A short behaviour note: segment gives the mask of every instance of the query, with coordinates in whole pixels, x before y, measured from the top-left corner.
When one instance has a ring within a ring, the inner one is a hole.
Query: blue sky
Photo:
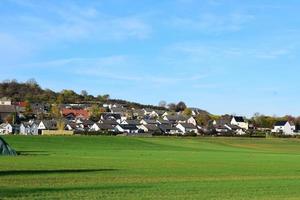
[[[184,101],[190,106],[202,108],[216,114],[236,114],[250,116],[256,112],[272,115],[282,115],[287,114],[300,115],[299,99],[300,47],[300,1],[296,0],[200,0],[140,0],[80,0],[76,1],[62,0],[0,0],[0,58],[1,80],[14,79],[25,81],[30,78],[35,78],[43,87],[59,91],[66,88],[79,92],[84,89],[93,94],[109,94],[113,97],[150,104],[156,104],[161,100],[172,102]]]

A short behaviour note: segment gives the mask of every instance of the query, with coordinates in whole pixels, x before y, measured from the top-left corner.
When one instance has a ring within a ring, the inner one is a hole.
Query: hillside
[[[15,80],[10,80],[4,81],[0,83],[0,97],[8,97],[14,102],[23,101],[27,101],[33,103],[37,102],[42,103],[56,103],[54,102],[63,103],[78,103],[97,104],[112,103],[117,104],[121,104],[125,107],[140,108],[147,108],[163,110],[168,110],[164,107],[162,107],[151,105],[146,105],[134,102],[118,99],[110,99],[108,94],[95,96],[87,94],[87,92],[83,91],[79,94],[72,90],[68,90],[66,89],[59,92],[52,91],[51,89],[44,89],[33,79],[26,82],[19,82]],[[198,109],[200,111],[206,114],[209,112]]]

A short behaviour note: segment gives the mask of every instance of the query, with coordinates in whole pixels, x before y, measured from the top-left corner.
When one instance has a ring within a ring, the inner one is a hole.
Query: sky
[[[76,91],[87,90],[90,95],[110,94],[111,98],[116,98],[148,104],[157,105],[159,101],[164,100],[169,103],[183,101],[189,106],[204,109],[215,114],[232,114],[250,116],[257,112],[264,114],[281,116],[287,114],[300,115],[300,83],[299,79],[300,69],[300,0],[180,0],[72,0],[0,0],[0,80],[15,79],[23,82],[33,77],[42,87],[58,91],[69,89]]]

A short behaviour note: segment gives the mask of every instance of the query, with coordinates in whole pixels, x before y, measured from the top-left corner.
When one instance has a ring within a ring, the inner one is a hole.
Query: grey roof
[[[156,120],[161,124],[170,124],[170,121],[166,120],[159,119],[161,120]]]
[[[97,122],[97,126],[98,126],[100,130],[109,130],[114,129],[114,126],[110,124],[98,123]]]
[[[54,130],[57,129],[57,122],[54,120],[42,120],[43,124],[44,124],[46,129],[50,130]]]
[[[16,111],[16,107],[13,105],[0,105],[0,113],[15,113]]]
[[[237,122],[245,122],[244,118],[240,116],[234,116],[234,118],[236,121]]]
[[[112,107],[110,110],[114,113],[122,113],[127,111],[126,108],[118,107]]]
[[[128,124],[122,124],[120,125],[123,129],[130,130],[138,130],[137,126],[136,125]]]
[[[130,125],[138,125],[141,123],[139,121],[135,120],[126,120],[126,122]]]
[[[179,130],[177,128],[170,125],[166,125],[163,124],[159,125],[159,128],[164,132],[166,132],[172,130]]]
[[[153,124],[146,124],[148,125],[143,125],[150,131],[160,131],[159,127]]]
[[[197,129],[197,127],[192,124],[188,123],[180,123],[184,128],[191,129]]]
[[[184,116],[182,115],[181,115],[168,115],[166,116],[169,121],[184,121],[188,119]]]
[[[100,123],[103,124],[115,125],[119,124],[115,121],[117,120],[107,119],[109,120],[100,120]]]
[[[285,126],[285,124],[289,121],[277,121],[275,124],[275,126]]]
[[[114,118],[115,119],[121,119],[121,115],[120,114],[112,113],[104,113],[102,116],[104,120],[105,118],[105,120]]]
[[[157,124],[157,121],[156,120],[148,119],[142,119],[148,124]]]

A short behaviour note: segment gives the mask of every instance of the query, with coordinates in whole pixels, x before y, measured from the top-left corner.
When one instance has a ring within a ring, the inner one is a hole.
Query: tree
[[[93,105],[90,109],[90,119],[93,121],[99,121],[102,113],[105,111],[104,108],[100,108],[99,106],[95,104],[96,105]]]
[[[88,96],[88,92],[86,90],[82,90],[81,93],[81,95],[85,97]]]
[[[53,104],[51,107],[51,114],[52,118],[59,119],[62,117],[60,111],[59,106],[57,104]]]
[[[185,103],[181,101],[176,105],[176,107],[175,111],[177,112],[184,111],[187,107]]]
[[[170,103],[169,102],[168,107],[171,111],[175,111],[176,109],[176,104],[174,103]]]
[[[26,81],[26,85],[27,84],[33,87],[38,86],[38,85],[37,81],[33,78],[29,79]]]
[[[183,114],[187,116],[191,116],[192,114],[192,110],[189,108],[185,108],[183,112]]]
[[[159,102],[158,106],[161,107],[166,107],[167,105],[166,101],[163,100]]]
[[[210,115],[204,114],[200,114],[195,117],[197,124],[204,126],[207,126],[212,119]]]

